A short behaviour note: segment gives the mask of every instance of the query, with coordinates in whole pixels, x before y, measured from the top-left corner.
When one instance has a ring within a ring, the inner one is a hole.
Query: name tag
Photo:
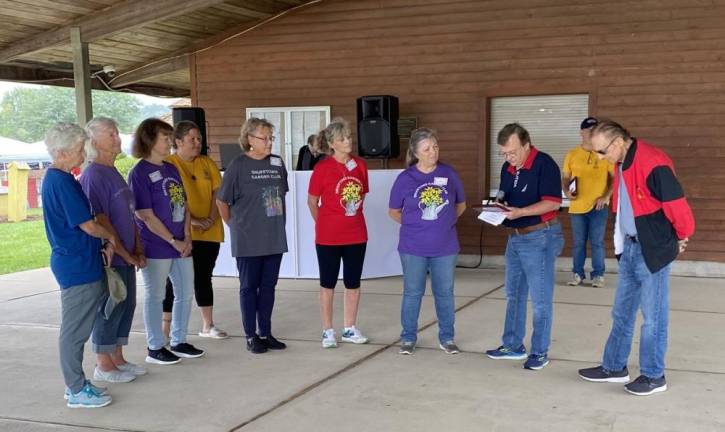
[[[153,172],[148,175],[150,179],[153,183],[160,181],[163,177],[159,170]]]
[[[354,170],[357,166],[357,165],[354,159],[351,159],[345,164],[348,170],[349,171],[350,171]]]
[[[434,185],[439,186],[446,186],[448,182],[448,178],[446,177],[434,177]]]
[[[282,163],[281,158],[277,157],[272,157],[271,156],[270,161],[271,166],[282,166]]]

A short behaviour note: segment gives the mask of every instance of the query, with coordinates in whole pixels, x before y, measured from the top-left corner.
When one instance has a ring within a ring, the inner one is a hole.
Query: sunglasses
[[[614,137],[616,138],[612,139],[608,145],[602,149],[598,150],[595,150],[595,152],[601,155],[606,155],[610,146],[620,137]]]

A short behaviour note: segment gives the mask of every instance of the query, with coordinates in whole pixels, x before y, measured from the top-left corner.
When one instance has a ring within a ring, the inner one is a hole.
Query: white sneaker
[[[118,369],[114,369],[110,371],[103,371],[96,366],[94,372],[94,380],[100,381],[104,381],[114,383],[125,383],[133,381],[137,377],[133,373],[122,371]]]
[[[118,370],[131,373],[136,376],[147,375],[147,369],[142,366],[130,362],[126,362],[125,364],[116,366]]]
[[[605,287],[605,280],[603,276],[596,276],[595,278],[594,276],[592,283],[592,287],[596,287],[601,288]]]
[[[582,284],[583,279],[576,273],[574,273],[571,280],[567,283],[570,286],[577,286]]]
[[[355,326],[344,329],[341,340],[344,342],[348,342],[356,344],[364,344],[368,342],[368,338],[363,335]]]
[[[337,342],[335,334],[334,329],[328,329],[323,331],[322,336],[322,348],[337,348]]]

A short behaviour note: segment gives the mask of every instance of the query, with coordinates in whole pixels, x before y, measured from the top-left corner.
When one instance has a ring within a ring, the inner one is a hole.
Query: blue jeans
[[[271,317],[275,300],[275,288],[278,281],[279,272],[282,258],[282,253],[264,256],[246,257],[237,257],[237,267],[239,272],[240,288],[240,306],[242,318],[243,329],[247,338],[255,336],[267,337],[271,335]]]
[[[570,214],[573,242],[572,246],[573,272],[577,274],[583,279],[585,279],[584,266],[586,258],[586,245],[588,240],[590,242],[592,267],[591,278],[603,276],[605,271],[605,247],[604,240],[608,215],[608,208],[606,206],[599,211],[594,208],[587,213],[581,214]]]
[[[560,224],[555,225],[522,235],[509,235],[505,255],[506,264],[505,277],[505,286],[507,298],[506,316],[502,341],[505,347],[515,349],[522,345],[526,329],[527,299],[530,292],[533,306],[533,333],[531,339],[531,354],[543,355],[547,353],[549,348],[552,324],[554,275],[556,257],[561,253],[564,242]]]
[[[165,344],[164,335],[162,329],[162,303],[165,295],[166,277],[170,278],[173,284],[174,298],[170,336],[171,340],[170,344],[174,346],[186,342],[191,305],[191,301],[194,291],[193,287],[194,279],[193,261],[191,257],[184,258],[164,259],[147,259],[147,266],[141,270],[145,287],[144,322],[147,335],[147,344],[149,349],[156,350],[162,348]]]
[[[403,270],[404,288],[401,310],[401,322],[402,326],[401,341],[406,342],[415,342],[417,339],[418,321],[422,298],[426,287],[426,273],[430,272],[432,289],[439,326],[439,341],[443,343],[454,340],[455,333],[454,329],[455,315],[454,292],[455,265],[457,260],[457,254],[439,257],[423,257],[400,253],[400,258]]]
[[[112,352],[120,345],[127,345],[136,305],[136,272],[134,266],[125,266],[113,266],[125,284],[127,289],[127,295],[125,300],[117,305],[108,319],[105,318],[103,311],[107,295],[99,306],[93,330],[92,341],[92,348],[94,353],[108,353]]]
[[[668,330],[669,284],[670,264],[655,273],[651,273],[645,264],[639,244],[627,238],[619,263],[619,280],[612,311],[612,328],[604,350],[602,366],[607,370],[618,371],[626,367],[630,352],[637,311],[641,306],[643,321],[641,328],[639,361],[641,374],[651,378],[658,378],[664,375],[664,360],[667,347]]]

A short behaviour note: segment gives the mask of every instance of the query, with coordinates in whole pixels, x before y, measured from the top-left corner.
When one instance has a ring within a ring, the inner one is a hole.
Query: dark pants
[[[216,242],[200,241],[193,241],[192,253],[194,272],[194,291],[197,304],[200,307],[213,306],[213,298],[212,275],[219,252],[220,248],[220,243]],[[172,312],[174,299],[173,288],[170,279],[167,278],[166,285],[166,292],[163,304],[163,311],[168,313]]]
[[[239,272],[240,288],[240,306],[242,318],[243,329],[247,338],[257,335],[263,337],[271,336],[271,317],[275,299],[275,287],[277,283],[282,258],[282,254],[250,257],[237,257],[237,267]]]
[[[339,273],[341,261],[343,265],[343,280],[346,289],[356,289],[360,287],[360,282],[366,249],[366,243],[359,244],[339,245],[324,245],[316,244],[316,249],[318,261],[321,287],[330,289],[334,289],[336,285]]]

